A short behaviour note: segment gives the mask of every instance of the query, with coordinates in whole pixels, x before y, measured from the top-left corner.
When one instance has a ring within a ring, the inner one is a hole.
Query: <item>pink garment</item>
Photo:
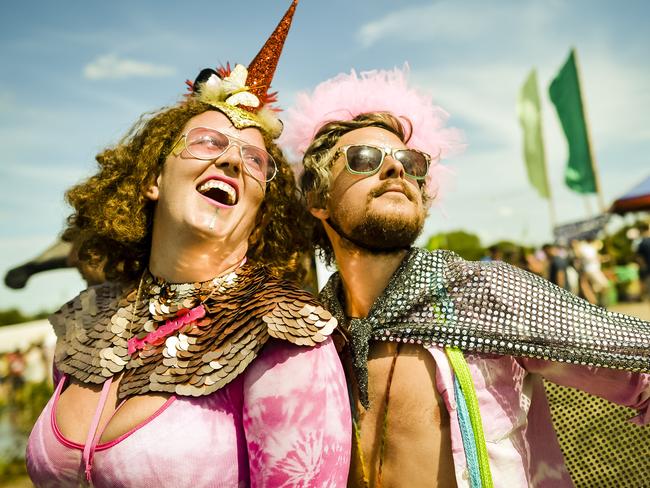
[[[650,375],[633,373],[605,368],[597,368],[540,360],[474,353],[465,353],[476,391],[481,414],[493,479],[495,487],[561,488],[573,486],[556,438],[543,388],[542,377],[556,384],[573,387],[616,403],[636,409],[641,415],[634,422],[650,424]],[[444,351],[436,346],[428,348],[437,365],[437,387],[450,413],[452,449],[458,486],[464,488],[470,486],[454,397],[454,376]]]
[[[212,394],[198,398],[173,396],[147,421],[115,440],[97,445],[94,453],[91,472],[93,485],[97,487],[312,487],[345,486],[348,472],[351,439],[349,402],[342,368],[332,341],[328,340],[315,347],[306,349],[280,340],[269,343],[251,365],[233,382]],[[27,467],[32,480],[37,487],[78,486],[86,481],[82,456],[83,446],[64,439],[56,427],[55,410],[62,382],[34,426],[28,442]]]

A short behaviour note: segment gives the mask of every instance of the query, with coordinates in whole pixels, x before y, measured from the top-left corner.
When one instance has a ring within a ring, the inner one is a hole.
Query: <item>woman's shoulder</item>
[[[123,297],[130,287],[120,282],[105,282],[100,284],[91,286],[82,291],[74,298],[67,302],[51,315],[47,318],[53,326],[57,337],[61,337],[71,327],[82,327],[85,325],[89,325],[95,321],[97,316],[109,311],[115,311]]]
[[[269,275],[263,285],[259,289],[256,297],[263,305],[262,320],[267,324],[269,335],[277,339],[283,339],[296,345],[311,346],[324,341],[335,329],[337,322],[330,312],[325,309],[314,295],[290,281],[277,278]]]

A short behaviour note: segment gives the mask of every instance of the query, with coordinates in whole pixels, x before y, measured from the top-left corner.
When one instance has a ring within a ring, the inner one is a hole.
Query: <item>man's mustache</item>
[[[380,196],[388,191],[400,191],[405,194],[410,201],[417,201],[417,196],[416,192],[411,185],[402,180],[393,180],[391,181],[385,181],[375,188],[369,193],[369,197],[375,198]]]

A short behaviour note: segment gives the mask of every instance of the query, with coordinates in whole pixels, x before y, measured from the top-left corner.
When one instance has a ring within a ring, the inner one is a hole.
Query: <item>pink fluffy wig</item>
[[[431,97],[418,91],[407,84],[409,68],[406,64],[402,69],[368,71],[357,74],[353,69],[350,74],[342,73],[331,79],[320,83],[311,94],[305,93],[298,94],[295,106],[289,109],[285,122],[285,128],[279,143],[297,157],[302,157],[319,129],[327,122],[351,120],[360,114],[372,112],[388,112],[400,118],[408,119],[413,129],[407,146],[427,152],[434,158],[444,158],[458,151],[463,146],[461,132],[457,129],[443,127],[449,116],[447,112],[434,104]],[[448,170],[440,164],[432,164],[426,182],[428,196],[439,198],[442,183]],[[409,123],[405,122],[405,126],[408,134]]]

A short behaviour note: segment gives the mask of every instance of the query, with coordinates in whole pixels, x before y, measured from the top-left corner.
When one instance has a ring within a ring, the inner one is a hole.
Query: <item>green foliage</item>
[[[635,225],[627,225],[618,230],[616,233],[607,236],[604,240],[604,245],[607,252],[611,259],[610,265],[623,264],[635,261],[635,254],[632,249],[630,240],[627,238],[626,234],[631,227],[636,227],[636,223]]]
[[[50,312],[42,311],[32,315],[25,314],[16,308],[12,308],[8,309],[0,310],[0,326],[10,325],[37,320],[45,318],[50,315]]]
[[[7,381],[2,385],[4,394],[0,396],[0,421],[3,427],[10,427],[9,433],[3,428],[3,433],[8,435],[13,439],[9,448],[3,443],[4,448],[0,455],[0,481],[26,475],[25,461],[24,456],[27,439],[35,422],[52,394],[52,386],[47,380],[39,383],[26,383],[9,385]]]
[[[426,248],[430,250],[439,249],[447,249],[455,252],[465,259],[470,260],[478,260],[485,254],[485,250],[481,244],[480,238],[475,234],[469,233],[461,230],[436,234],[430,237],[428,242]]]

